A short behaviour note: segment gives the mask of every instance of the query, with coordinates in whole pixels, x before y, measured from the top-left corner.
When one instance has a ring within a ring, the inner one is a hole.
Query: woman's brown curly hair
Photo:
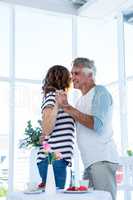
[[[64,91],[68,89],[70,87],[71,81],[70,73],[66,67],[59,65],[55,65],[53,66],[49,69],[43,82],[43,84],[42,88],[43,92],[45,95],[49,92],[51,91],[55,92],[57,90],[64,90]]]

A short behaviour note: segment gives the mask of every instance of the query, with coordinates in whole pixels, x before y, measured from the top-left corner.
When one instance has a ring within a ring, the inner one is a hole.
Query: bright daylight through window
[[[7,195],[8,187],[8,180],[9,164],[12,164],[10,169],[13,174],[11,181],[13,180],[13,188],[19,190],[25,187],[25,184],[33,174],[35,175],[36,171],[31,169],[32,164],[29,160],[31,149],[19,148],[20,140],[23,138],[26,126],[28,121],[31,120],[33,127],[38,127],[38,122],[37,121],[41,119],[41,104],[42,98],[41,83],[49,67],[56,64],[67,66],[68,69],[71,70],[71,63],[73,56],[73,17],[70,15],[51,13],[43,10],[20,6],[15,6],[14,9],[15,16],[11,18],[12,12],[12,8],[7,4],[2,3],[0,7],[0,62],[0,119],[1,123],[0,128],[0,198]],[[111,19],[103,22],[102,20],[90,19],[86,17],[77,17],[77,42],[76,47],[78,57],[79,56],[87,57],[95,61],[97,68],[97,83],[107,86],[113,97],[114,101],[113,127],[114,133],[114,138],[118,148],[120,155],[122,155],[121,128],[121,118],[120,93],[118,68],[117,25],[117,19]],[[127,108],[126,117],[128,129],[125,140],[126,142],[128,137],[128,145],[133,151],[132,126],[132,107],[133,97],[132,93],[133,83],[133,61],[132,57],[133,47],[133,42],[132,38],[133,34],[133,23],[128,23],[125,19],[124,23],[125,51],[125,61],[126,83],[127,88],[126,92],[127,96]],[[72,95],[69,97],[72,102],[80,95],[77,92],[72,90]],[[87,2],[87,0],[72,1],[76,5],[80,6]],[[9,153],[11,153],[15,156],[13,160],[9,159]],[[83,167],[81,163],[80,167],[80,171],[82,174]],[[9,145],[11,149],[9,152]]]

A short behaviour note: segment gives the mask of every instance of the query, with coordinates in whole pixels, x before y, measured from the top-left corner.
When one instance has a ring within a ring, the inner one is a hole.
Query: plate
[[[78,191],[65,190],[62,192],[66,193],[70,194],[68,193],[72,194],[76,194],[87,193],[91,191],[91,190]]]
[[[37,190],[33,191],[27,190],[24,191],[24,194],[39,194],[45,191],[41,189],[42,190]]]

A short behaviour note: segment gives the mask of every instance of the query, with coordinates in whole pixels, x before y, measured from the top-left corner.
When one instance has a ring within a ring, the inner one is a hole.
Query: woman
[[[67,165],[71,165],[71,161],[73,153],[74,127],[74,121],[72,117],[68,114],[64,112],[62,108],[60,108],[56,100],[57,96],[57,91],[63,90],[64,92],[68,92],[69,87],[70,89],[71,80],[69,71],[64,66],[56,65],[49,69],[44,80],[43,88],[42,86],[44,97],[43,96],[42,108],[42,134],[40,138],[40,142],[46,141],[47,142],[51,145],[51,149],[54,151],[59,151],[62,155],[62,159],[53,161],[53,165],[56,185],[57,188],[63,189],[65,185],[66,177],[66,171]],[[38,151],[37,165],[39,170],[39,173],[42,179],[42,184],[41,182],[40,187],[45,185],[46,181],[48,163],[48,159],[44,153],[43,151],[43,147],[41,145],[39,153]]]

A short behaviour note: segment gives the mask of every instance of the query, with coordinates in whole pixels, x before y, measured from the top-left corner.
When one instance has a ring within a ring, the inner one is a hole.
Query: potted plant
[[[127,150],[127,155],[129,156],[133,156],[133,151],[130,149]]]
[[[30,119],[28,122],[27,120],[27,125],[24,132],[24,138],[19,141],[19,148],[27,149],[31,149],[29,159],[29,179],[31,183],[33,179],[35,183],[35,181],[38,182],[40,182],[40,178],[37,167],[36,163],[37,155],[39,148],[40,144],[39,143],[39,139],[42,131],[41,124],[41,120],[36,121],[38,122],[38,126],[33,128],[32,123]]]
[[[31,121],[30,119],[27,123],[27,127],[25,128],[24,137],[24,138],[19,141],[19,148],[25,148],[38,147],[40,145],[39,142],[39,138],[41,134],[42,129],[41,126],[41,120],[39,120],[37,121],[39,125],[38,127],[33,128]]]

